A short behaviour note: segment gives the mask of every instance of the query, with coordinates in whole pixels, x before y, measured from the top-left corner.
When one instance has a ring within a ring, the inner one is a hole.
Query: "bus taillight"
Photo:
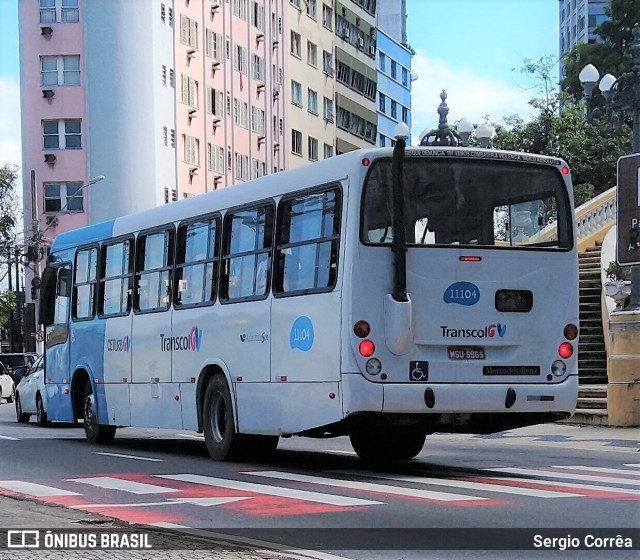
[[[369,357],[373,355],[375,351],[375,344],[370,340],[365,340],[360,343],[359,348],[359,353],[364,357]]]
[[[355,323],[354,328],[354,334],[359,338],[366,338],[370,333],[370,325],[366,321],[360,320]]]
[[[561,170],[561,173],[564,175],[568,175],[570,172],[569,168],[567,166],[563,166]]]
[[[578,329],[576,325],[572,324],[567,324],[564,328],[563,334],[567,340],[573,340],[577,338],[578,334]]]
[[[558,353],[562,358],[566,359],[572,356],[573,352],[573,346],[568,342],[564,342],[559,345],[558,349]]]

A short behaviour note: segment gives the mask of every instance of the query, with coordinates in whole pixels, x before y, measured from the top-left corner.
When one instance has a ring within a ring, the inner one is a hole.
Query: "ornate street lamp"
[[[597,83],[605,100],[606,114],[610,127],[617,127],[623,122],[625,115],[632,119],[632,153],[640,153],[640,26],[637,22],[632,29],[633,40],[628,48],[633,62],[631,71],[625,73],[617,79],[609,73],[600,79],[599,71],[591,64],[586,65],[578,75],[583,87],[587,104],[587,119],[590,123],[594,112],[589,109],[589,100]],[[640,266],[632,266],[630,303],[626,310],[640,310]]]
[[[460,146],[467,147],[471,136],[474,132],[474,125],[468,118],[463,118],[457,123],[456,130],[449,128],[447,121],[447,116],[449,109],[445,101],[447,97],[446,91],[443,89],[440,95],[441,102],[437,109],[439,116],[439,124],[437,129],[430,130],[426,129],[419,135],[419,146]],[[475,129],[475,135],[481,148],[488,148],[491,137],[494,131],[489,125],[484,124]]]

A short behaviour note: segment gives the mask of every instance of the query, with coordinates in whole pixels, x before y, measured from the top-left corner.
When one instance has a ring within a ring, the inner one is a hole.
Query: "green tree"
[[[18,223],[18,211],[19,205],[15,190],[18,178],[19,167],[10,164],[6,164],[0,167],[0,279],[5,278],[8,272],[9,250],[12,245],[11,241],[14,237],[16,227]],[[10,313],[15,307],[15,293],[7,291],[0,291],[0,325],[6,325]],[[4,260],[4,267],[1,265]]]

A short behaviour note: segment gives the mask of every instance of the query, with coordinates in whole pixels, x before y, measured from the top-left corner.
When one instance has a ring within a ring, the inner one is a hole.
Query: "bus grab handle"
[[[410,295],[406,293],[407,301],[397,301],[392,294],[386,294],[384,300],[384,323],[385,337],[387,346],[392,353],[396,355],[401,355],[406,354],[413,339],[412,301]]]

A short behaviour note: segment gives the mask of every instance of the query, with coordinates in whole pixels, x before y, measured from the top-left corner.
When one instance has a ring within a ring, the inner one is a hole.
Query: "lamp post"
[[[591,122],[593,112],[589,106],[589,101],[597,83],[606,103],[606,112],[609,123],[612,127],[617,127],[622,121],[625,115],[632,119],[632,150],[634,154],[640,153],[640,26],[637,22],[632,29],[633,40],[628,48],[633,62],[631,71],[625,73],[617,79],[611,74],[607,74],[601,78],[597,69],[591,64],[586,65],[579,74],[579,78],[582,84],[587,102],[587,121]],[[634,265],[631,271],[631,285],[630,302],[626,310],[640,311],[640,265]],[[624,203],[618,199],[617,204]]]
[[[421,132],[419,136],[419,146],[458,146],[467,147],[471,136],[474,131],[474,125],[469,119],[463,118],[459,121],[456,130],[449,128],[447,121],[447,116],[449,109],[446,103],[447,94],[443,89],[440,95],[441,102],[437,110],[439,117],[439,124],[437,129],[426,129]],[[475,129],[475,135],[481,148],[488,148],[491,136],[493,135],[493,129],[485,123]]]

